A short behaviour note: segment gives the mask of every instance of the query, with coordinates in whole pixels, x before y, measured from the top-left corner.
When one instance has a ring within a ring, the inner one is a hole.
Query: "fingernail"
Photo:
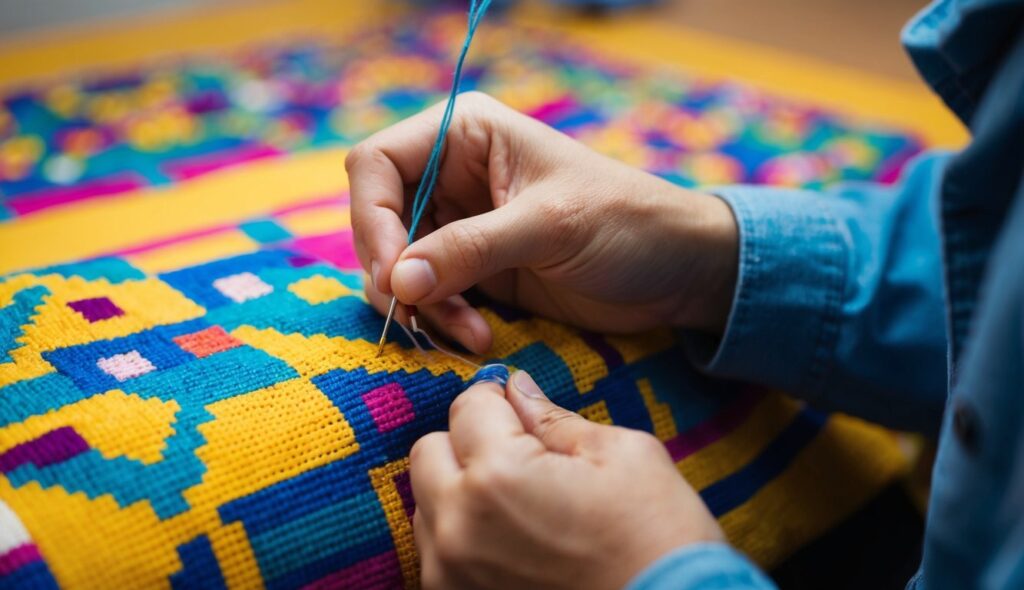
[[[404,296],[411,301],[416,301],[429,294],[437,286],[437,278],[430,264],[425,259],[411,258],[397,262],[392,272],[392,291],[395,291],[395,282],[400,283],[405,291]]]
[[[371,260],[371,268],[370,277],[373,285],[376,290],[379,291],[380,277],[379,279],[380,268],[379,263],[375,260]]]
[[[546,397],[537,384],[527,372],[518,369],[512,377],[513,386],[522,394],[527,397],[535,399],[546,399]]]
[[[489,364],[480,368],[474,375],[467,384],[466,388],[482,382],[490,382],[498,385],[504,387],[508,381],[509,377],[509,372],[507,366],[500,364]]]

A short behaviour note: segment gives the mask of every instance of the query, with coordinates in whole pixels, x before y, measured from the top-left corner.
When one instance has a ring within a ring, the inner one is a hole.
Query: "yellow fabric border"
[[[225,224],[230,224],[315,198],[337,194],[349,188],[343,165],[346,151],[342,149],[328,149],[302,153],[261,163],[257,166],[241,166],[217,172],[170,187],[154,187],[107,199],[87,200],[16,220],[0,227],[0,273],[64,262],[71,258],[94,256],[157,239]],[[235,194],[239,198],[224,198]]]

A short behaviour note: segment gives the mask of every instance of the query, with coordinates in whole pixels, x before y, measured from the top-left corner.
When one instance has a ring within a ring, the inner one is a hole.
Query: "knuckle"
[[[470,223],[458,223],[450,225],[446,241],[446,250],[450,258],[461,268],[468,271],[479,271],[487,267],[489,260],[489,248],[487,235],[478,227]]]
[[[410,463],[417,463],[422,457],[427,448],[434,442],[434,439],[444,435],[444,433],[438,432],[433,432],[425,435],[417,440],[410,449],[410,456],[409,454]]]
[[[666,453],[664,445],[653,435],[644,431],[632,430],[628,430],[623,434],[626,439],[626,443],[631,451],[641,456],[658,456]]]
[[[452,402],[449,407],[449,418],[450,422],[455,420],[455,418],[463,412],[467,410],[472,401],[469,396],[464,393],[457,396]]]
[[[367,151],[371,149],[366,141],[365,141],[358,144],[351,149],[346,156],[344,165],[347,171],[351,172],[367,155]]]
[[[345,162],[346,171],[351,174],[357,167],[366,167],[365,165],[373,166],[388,162],[388,156],[382,149],[379,141],[370,138],[358,144],[350,150],[346,157]]]
[[[578,416],[560,408],[555,407],[546,410],[540,415],[537,421],[536,429],[540,434],[540,438],[551,436],[551,434],[559,429],[563,428],[570,422],[578,417]]]
[[[475,106],[489,106],[499,102],[499,101],[487,93],[479,90],[472,90],[460,94],[460,99]]]
[[[356,236],[372,235],[372,225],[366,215],[358,214],[354,210],[350,220],[353,233]]]
[[[465,473],[464,482],[466,493],[472,498],[476,499],[478,503],[481,501],[486,502],[494,499],[495,495],[514,486],[516,480],[515,471],[503,462],[492,458],[491,460],[474,463]]]

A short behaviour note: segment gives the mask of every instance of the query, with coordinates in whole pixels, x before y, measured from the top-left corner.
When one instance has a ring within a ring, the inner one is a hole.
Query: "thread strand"
[[[452,85],[444,111],[436,140],[429,157],[411,206],[411,218],[407,243],[411,244],[414,240],[417,229],[435,188],[447,135],[452,119],[455,105],[460,86],[464,64],[471,43],[477,29],[492,0],[472,0],[470,4],[466,37],[459,53],[453,74]]]

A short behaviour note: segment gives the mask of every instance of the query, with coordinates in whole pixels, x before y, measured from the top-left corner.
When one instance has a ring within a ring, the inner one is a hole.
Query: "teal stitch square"
[[[243,223],[239,225],[239,229],[255,241],[262,244],[266,244],[283,241],[292,238],[292,234],[274,220],[268,219],[261,219]]]

